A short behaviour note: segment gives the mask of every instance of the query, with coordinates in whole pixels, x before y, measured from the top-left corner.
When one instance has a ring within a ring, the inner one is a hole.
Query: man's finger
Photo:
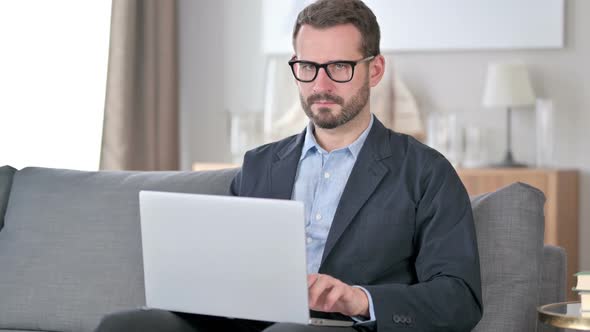
[[[322,293],[316,298],[314,305],[310,305],[310,309],[318,311],[324,311],[323,309],[323,305],[325,302],[328,291],[326,291]]]
[[[331,286],[326,287],[322,287],[316,283],[309,291],[309,302],[310,306],[319,306],[323,303],[325,296],[329,290],[330,290]]]
[[[315,281],[312,286],[308,289],[309,299],[309,306],[318,306],[320,296],[327,290],[328,290],[334,286],[332,284],[334,279],[330,277],[325,275],[320,275]]]
[[[326,296],[329,290],[325,290],[321,291],[322,290],[316,290],[318,291],[314,291],[314,293],[310,294],[309,299],[309,304],[310,308],[320,308],[319,310],[321,311],[321,307],[325,301]]]
[[[307,278],[308,288],[312,286],[317,280],[320,276],[320,274],[311,274],[307,276]]]
[[[334,311],[334,306],[340,301],[341,301],[346,290],[345,285],[341,284],[338,284],[331,288],[331,290],[326,294],[325,299],[323,306],[323,310],[326,311]]]

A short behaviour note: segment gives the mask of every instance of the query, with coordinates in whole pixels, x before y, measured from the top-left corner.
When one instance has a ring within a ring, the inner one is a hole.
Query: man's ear
[[[378,54],[370,63],[370,69],[369,73],[370,87],[375,87],[381,80],[384,74],[385,70],[385,60],[383,56],[384,55]]]

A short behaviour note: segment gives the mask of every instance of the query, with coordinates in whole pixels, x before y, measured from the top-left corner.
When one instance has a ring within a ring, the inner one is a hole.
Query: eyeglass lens
[[[351,79],[353,74],[353,66],[348,63],[331,63],[326,66],[327,73],[333,80],[340,81],[347,81]],[[311,63],[297,63],[295,66],[295,73],[298,79],[305,81],[310,81],[314,79],[319,69],[318,65]]]

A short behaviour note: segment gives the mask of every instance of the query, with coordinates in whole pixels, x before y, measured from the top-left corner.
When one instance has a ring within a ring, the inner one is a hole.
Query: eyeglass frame
[[[323,68],[328,77],[333,81],[339,83],[346,83],[351,81],[354,77],[355,68],[357,64],[373,60],[377,56],[373,55],[356,61],[346,60],[337,60],[331,61],[321,64],[312,61],[302,60],[296,60],[295,57],[288,62],[289,66],[291,67],[292,73],[296,80],[305,83],[309,83],[314,81],[317,77],[319,70]],[[332,77],[330,72],[327,68],[328,66],[337,63],[342,63],[346,64],[351,65],[352,71],[350,79],[346,80],[337,80]],[[315,74],[311,80],[302,80],[298,78],[294,68],[295,64],[300,64],[300,63],[313,65],[316,69]]]

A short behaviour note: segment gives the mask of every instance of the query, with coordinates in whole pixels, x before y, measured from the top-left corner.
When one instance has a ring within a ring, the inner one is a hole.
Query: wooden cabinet
[[[569,300],[577,300],[576,295],[569,290],[574,286],[574,279],[573,274],[578,271],[579,251],[578,235],[579,215],[579,188],[578,171],[572,170],[546,169],[520,168],[492,168],[488,169],[458,169],[457,172],[471,196],[493,191],[515,182],[523,182],[533,186],[543,191],[546,197],[545,212],[545,243],[563,247],[567,254],[567,284],[566,293]]]
[[[223,169],[240,167],[241,165],[240,164],[226,163],[216,163],[200,162],[196,162],[192,164],[192,170],[195,171],[201,171],[218,170]]]

